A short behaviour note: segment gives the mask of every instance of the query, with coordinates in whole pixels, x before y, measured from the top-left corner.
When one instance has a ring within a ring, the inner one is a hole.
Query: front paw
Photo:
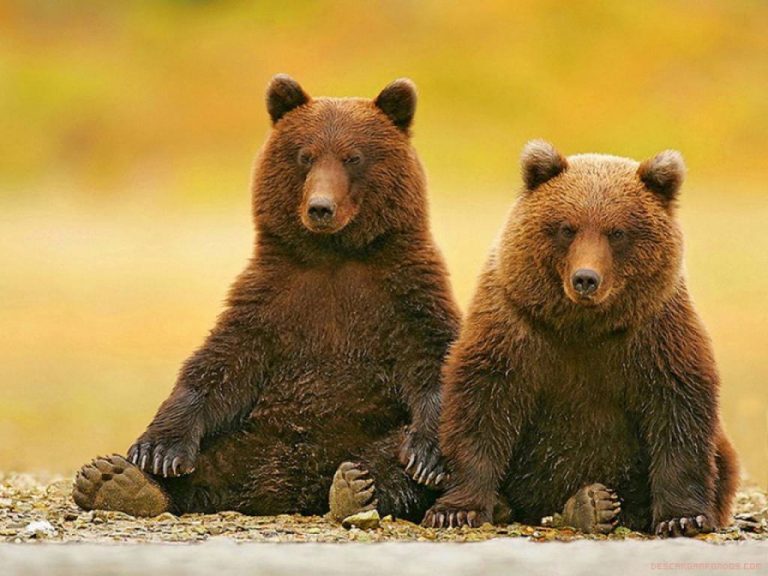
[[[700,534],[712,532],[714,529],[714,523],[704,514],[700,515],[687,517],[677,517],[664,521],[658,523],[655,531],[656,535],[663,538],[670,537],[678,537],[683,536],[688,537],[692,537]]]
[[[448,476],[437,441],[429,438],[423,434],[409,428],[399,452],[399,459],[406,472],[415,482],[435,489],[445,482]]]
[[[491,522],[491,514],[487,512],[483,511],[460,508],[437,503],[428,510],[422,522],[423,527],[438,528],[458,528],[466,525],[472,528],[477,528],[488,522]]]
[[[165,438],[148,433],[144,433],[128,451],[127,459],[145,472],[164,477],[175,477],[188,474],[194,471],[199,449],[199,443],[189,438]]]

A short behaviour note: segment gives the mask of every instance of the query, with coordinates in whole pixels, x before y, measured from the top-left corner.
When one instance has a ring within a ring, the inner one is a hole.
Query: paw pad
[[[76,504],[81,508],[87,510],[107,510],[120,511],[135,516],[155,516],[169,510],[169,500],[163,489],[137,468],[118,455],[113,455],[108,457],[99,457],[82,467],[75,479],[72,496]]]
[[[378,503],[375,497],[375,484],[369,473],[361,465],[349,462],[343,462],[335,473],[329,493],[329,504],[331,516],[338,521],[360,512],[375,509]]]
[[[621,507],[620,500],[614,491],[599,483],[595,483],[584,487],[568,500],[563,511],[563,523],[585,533],[599,533],[606,534],[611,532],[618,524]]]

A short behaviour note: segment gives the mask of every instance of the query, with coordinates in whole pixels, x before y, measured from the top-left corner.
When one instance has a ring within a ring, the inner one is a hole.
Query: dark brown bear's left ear
[[[563,172],[567,169],[568,165],[566,158],[557,151],[552,144],[543,140],[534,140],[526,143],[521,156],[521,165],[523,178],[528,192],[532,190]]]
[[[658,195],[666,205],[675,200],[685,176],[686,168],[681,153],[675,150],[666,150],[640,164],[637,171],[638,176],[645,186]]]
[[[300,85],[292,78],[285,74],[278,74],[273,77],[268,87],[266,96],[267,108],[273,125],[277,123],[285,114],[298,107],[310,101],[310,97],[306,94]]]
[[[413,119],[416,107],[417,95],[414,83],[405,77],[394,81],[384,88],[374,101],[375,105],[386,114],[399,129],[407,133]]]

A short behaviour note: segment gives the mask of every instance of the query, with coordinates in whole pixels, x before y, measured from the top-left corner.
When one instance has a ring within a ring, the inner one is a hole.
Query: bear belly
[[[566,394],[561,393],[540,399],[536,411],[517,442],[503,489],[517,520],[538,523],[542,517],[561,511],[566,501],[582,487],[592,483],[601,483],[616,490],[620,497],[637,490],[633,484],[647,476],[647,464],[641,448],[638,432],[616,399],[608,399],[602,394]]]
[[[380,437],[395,428],[408,422],[408,414],[392,375],[374,362],[364,361],[353,362],[338,359],[313,367],[298,360],[294,369],[275,375],[273,381],[266,385],[249,417],[250,423],[265,432],[271,432],[283,438],[299,437],[305,440],[316,439],[322,442],[324,437],[329,434],[355,446]]]

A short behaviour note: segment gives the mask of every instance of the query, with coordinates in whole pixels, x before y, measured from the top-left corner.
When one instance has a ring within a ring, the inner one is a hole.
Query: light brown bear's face
[[[515,286],[509,288],[515,300],[531,307],[554,323],[563,324],[576,320],[582,325],[590,320],[610,320],[608,316],[636,315],[656,303],[663,303],[674,288],[681,271],[682,240],[674,215],[675,198],[684,175],[684,165],[678,152],[666,151],[641,164],[627,159],[601,155],[581,155],[564,158],[548,143],[537,141],[526,146],[522,161],[526,190],[512,212],[501,247],[507,273],[514,277]]]
[[[424,217],[423,172],[410,144],[409,129],[415,109],[416,93],[411,81],[401,79],[390,84],[374,100],[325,98],[311,99],[293,79],[280,75],[273,79],[267,91],[267,105],[273,124],[273,130],[260,158],[256,180],[254,199],[256,216],[260,226],[288,239],[342,244],[348,246],[363,246],[389,230],[411,227]]]

